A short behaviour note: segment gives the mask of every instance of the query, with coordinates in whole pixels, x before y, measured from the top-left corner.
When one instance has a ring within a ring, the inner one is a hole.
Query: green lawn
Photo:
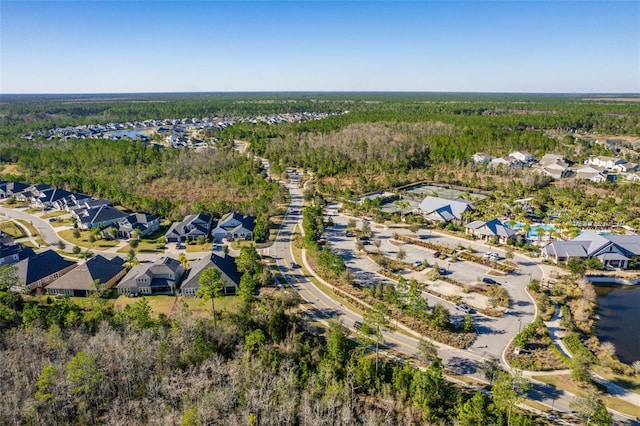
[[[89,231],[82,231],[80,234],[80,238],[78,239],[73,236],[74,229],[59,231],[59,236],[70,243],[76,245],[94,250],[99,250],[108,248],[116,246],[118,243],[118,241],[101,239],[97,240],[92,244],[88,240],[90,233]]]
[[[11,236],[16,239],[21,238],[27,236],[26,230],[19,225],[12,221],[5,221],[0,223],[0,231],[1,231]]]
[[[204,317],[211,317],[211,301],[205,301],[197,297],[180,297],[179,303],[184,303],[193,315]],[[239,296],[224,296],[215,299],[215,304],[216,312],[220,312],[225,310],[229,312],[237,312],[241,303]]]
[[[164,253],[165,249],[157,249],[158,243],[152,240],[140,240],[138,245],[136,249],[135,248],[136,253]],[[128,253],[131,248],[130,244],[127,244],[116,251],[119,253]]]
[[[608,380],[617,384],[627,389],[632,392],[640,394],[640,375],[628,376],[613,374],[610,369],[606,369],[601,367],[594,367],[594,372]]]
[[[239,250],[242,248],[241,247],[254,245],[254,242],[249,240],[235,240],[230,243],[231,248],[235,250]]]
[[[25,211],[25,213],[32,214],[39,213],[43,211],[41,208],[27,208]]]
[[[176,300],[176,296],[164,295],[152,295],[148,296],[144,296],[151,308],[154,315],[157,318],[160,313],[169,316]],[[125,306],[139,302],[144,297],[128,297],[121,294],[115,301],[114,306],[114,310],[119,311],[123,310]]]
[[[583,393],[589,391],[595,391],[594,387],[588,385],[584,386],[580,386],[567,375],[537,375],[533,378],[540,381],[554,386],[560,389],[576,394]],[[619,398],[604,394],[602,398],[606,406],[617,411],[636,417],[640,417],[640,407],[629,403]]]
[[[185,304],[190,313],[196,317],[211,318],[211,302],[203,300],[197,297],[179,297],[176,303],[176,297],[167,295],[152,295],[150,296],[144,296],[150,306],[155,317],[162,313],[167,316],[171,314],[175,303],[176,308],[174,312],[180,309],[183,303]],[[225,310],[231,312],[237,312],[240,305],[240,298],[237,296],[224,296],[215,299],[216,312],[220,312]],[[121,295],[115,300],[114,307],[115,311],[121,311],[126,306],[140,301],[144,297],[129,297]]]
[[[59,210],[53,210],[41,216],[41,220],[42,219],[56,218],[63,215],[68,214],[68,212]]]
[[[39,232],[37,230],[31,223],[21,219],[17,219],[18,222],[23,226],[30,232],[32,236],[36,237],[39,236]]]
[[[203,252],[210,251],[213,243],[209,242],[202,244],[186,244],[186,252]]]

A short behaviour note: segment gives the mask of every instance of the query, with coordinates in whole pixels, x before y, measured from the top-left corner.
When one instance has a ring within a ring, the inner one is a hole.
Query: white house
[[[512,157],[522,162],[523,163],[529,163],[534,161],[535,157],[531,154],[526,152],[516,151],[509,154],[509,157]]]
[[[493,157],[483,152],[478,152],[480,153],[475,153],[472,157],[472,159],[475,164],[484,163],[489,163],[493,158]]]

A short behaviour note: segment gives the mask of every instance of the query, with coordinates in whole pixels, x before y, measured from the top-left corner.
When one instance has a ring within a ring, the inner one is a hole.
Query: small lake
[[[617,356],[620,360],[628,364],[640,359],[640,333],[637,323],[640,311],[640,285],[630,286],[612,286],[596,285],[594,287],[598,296],[598,305],[600,318],[597,322],[596,333],[601,342],[610,341],[615,344]]]

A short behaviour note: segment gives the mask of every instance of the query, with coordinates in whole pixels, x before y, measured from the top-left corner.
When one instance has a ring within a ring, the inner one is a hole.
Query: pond
[[[640,334],[637,323],[640,303],[640,286],[615,286],[596,285],[594,287],[598,296],[598,305],[600,318],[597,323],[596,334],[601,342],[610,341],[615,345],[618,358],[628,364],[640,359]]]

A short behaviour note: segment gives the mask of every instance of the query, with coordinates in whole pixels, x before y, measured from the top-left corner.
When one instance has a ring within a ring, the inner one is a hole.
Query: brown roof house
[[[85,262],[79,265],[52,283],[46,286],[47,293],[51,295],[67,295],[73,297],[86,297],[97,290],[97,285],[103,285],[107,288],[113,287],[117,281],[125,275],[126,271],[123,265],[124,260],[118,257],[112,259],[108,259],[100,255],[97,255]]]

